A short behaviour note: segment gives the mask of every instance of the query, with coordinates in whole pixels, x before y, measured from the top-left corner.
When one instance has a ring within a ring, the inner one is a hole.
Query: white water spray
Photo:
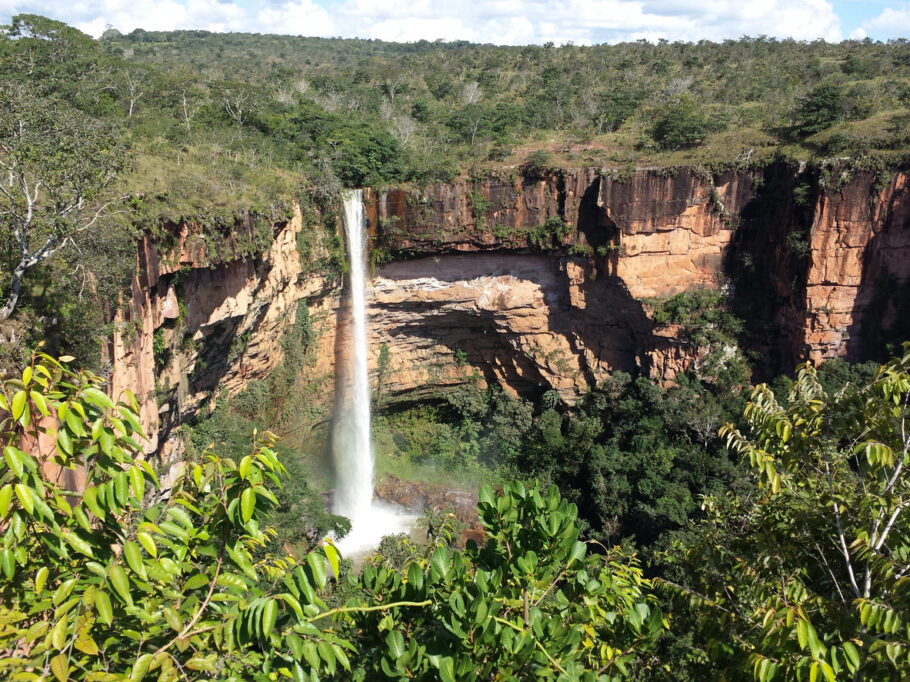
[[[340,348],[339,359],[345,364],[336,368],[343,380],[337,390],[333,435],[333,451],[336,470],[335,513],[350,518],[352,531],[337,544],[343,553],[350,556],[378,547],[382,536],[406,531],[415,519],[391,506],[372,502],[374,459],[370,436],[370,392],[368,370],[367,321],[365,306],[366,284],[366,265],[365,250],[366,234],[362,190],[347,190],[343,196],[344,224],[350,261],[349,276],[349,340],[345,347]]]

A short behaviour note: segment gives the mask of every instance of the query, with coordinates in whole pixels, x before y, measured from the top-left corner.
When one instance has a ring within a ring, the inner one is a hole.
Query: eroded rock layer
[[[906,174],[857,173],[826,189],[819,171],[781,163],[756,171],[715,175],[694,169],[642,170],[621,174],[585,169],[531,176],[513,172],[473,181],[364,192],[375,264],[369,297],[373,383],[382,400],[422,400],[460,383],[480,379],[526,395],[553,389],[570,401],[614,370],[636,372],[669,383],[698,357],[678,326],[654,327],[647,299],[670,296],[697,287],[728,287],[735,308],[748,324],[744,341],[758,359],[760,379],[790,369],[800,360],[843,356],[856,360],[870,356],[910,320],[906,288],[910,275],[910,177]],[[307,370],[328,377],[347,342],[340,284],[315,265],[328,254],[323,227],[305,222],[298,211],[293,220],[275,227],[272,247],[258,256],[220,262],[207,261],[193,230],[183,225],[175,246],[161,254],[152,238],[142,239],[131,300],[119,314],[110,350],[113,394],[128,388],[140,398],[142,418],[153,437],[149,449],[217,393],[234,394],[275,367],[282,357],[281,339],[303,303],[316,332],[315,360]],[[331,390],[320,397],[331,404]],[[388,361],[378,362],[383,347]],[[308,247],[301,256],[301,236]]]

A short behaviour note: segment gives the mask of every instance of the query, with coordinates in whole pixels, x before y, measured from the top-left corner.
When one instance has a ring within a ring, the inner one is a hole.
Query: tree
[[[590,552],[578,539],[577,508],[563,500],[554,485],[543,491],[510,482],[495,497],[490,488],[482,488],[478,509],[487,537],[482,547],[470,540],[464,553],[446,547],[447,533],[439,533],[441,540],[397,570],[384,561],[368,564],[353,585],[371,603],[394,601],[407,604],[384,612],[352,606],[344,631],[357,638],[361,652],[353,659],[354,679],[477,680],[506,679],[614,680],[646,672],[652,662],[648,654],[667,625],[636,559],[615,548],[602,555]]]
[[[704,660],[734,671],[747,660],[757,680],[800,678],[906,679],[910,672],[910,632],[905,621],[910,610],[910,400],[910,344],[906,344],[904,355],[882,366],[872,381],[861,388],[848,385],[834,396],[825,393],[812,366],[802,366],[788,396],[789,405],[780,405],[767,385],[756,387],[745,413],[750,429],[749,436],[728,425],[723,431],[730,447],[750,464],[762,488],[758,497],[709,498],[704,505],[708,515],[699,540],[684,552],[688,585],[670,590],[695,607]]]
[[[28,269],[46,260],[73,242],[76,235],[96,227],[114,201],[109,190],[126,163],[126,154],[117,136],[109,126],[89,118],[57,101],[35,99],[22,85],[8,84],[0,90],[0,198],[4,207],[0,211],[0,229],[14,245],[15,257],[8,265],[10,270],[6,302],[0,310],[0,320],[8,318],[14,311],[19,299],[22,279]]]
[[[658,110],[650,131],[651,135],[661,148],[671,150],[693,146],[703,141],[706,137],[710,130],[710,124],[707,118],[703,116],[693,99],[687,96],[682,96]]]
[[[136,105],[140,99],[144,96],[147,86],[148,72],[142,69],[123,69],[120,74],[127,94],[128,106],[128,118],[131,119]]]
[[[801,137],[808,137],[828,128],[838,121],[843,115],[843,101],[844,95],[842,86],[828,83],[818,86],[802,99],[797,109],[796,116],[796,134]]]

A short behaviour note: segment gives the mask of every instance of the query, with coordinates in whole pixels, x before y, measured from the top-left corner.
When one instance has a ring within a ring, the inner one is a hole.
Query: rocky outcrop
[[[117,312],[115,331],[108,350],[113,369],[110,390],[116,398],[126,389],[135,393],[140,406],[140,418],[148,436],[147,451],[161,450],[172,428],[194,415],[200,406],[219,394],[231,396],[253,381],[265,377],[281,360],[283,353],[280,343],[284,329],[295,321],[299,302],[313,299],[314,309],[322,303],[319,299],[333,288],[322,272],[312,272],[298,251],[298,236],[305,229],[319,235],[318,228],[304,221],[298,206],[291,220],[275,226],[273,242],[266,253],[224,262],[210,260],[192,225],[177,226],[177,244],[162,253],[154,239],[148,236],[140,240],[136,275],[131,286],[131,299]],[[325,246],[317,241],[310,254],[310,260],[325,256]]]
[[[439,388],[463,383],[477,372],[487,383],[496,383],[515,393],[527,394],[548,389],[557,390],[566,400],[573,400],[612,369],[634,370],[639,350],[651,328],[640,303],[632,300],[615,277],[593,277],[594,266],[584,260],[559,255],[461,254],[437,258],[425,258],[394,263],[381,269],[370,285],[371,346],[376,357],[383,343],[390,348],[390,363],[382,379],[387,396],[411,399],[432,396]]]
[[[833,190],[820,193],[816,201],[815,218],[811,229],[810,256],[806,290],[806,315],[804,337],[809,359],[818,362],[831,357],[844,357],[856,361],[881,354],[882,339],[897,328],[910,332],[907,319],[910,281],[910,174],[896,172],[887,183],[878,184],[876,174],[865,172],[856,175],[838,191]],[[908,340],[897,334],[894,340]]]
[[[666,330],[655,330],[640,299],[674,294],[699,286],[718,286],[723,279],[724,251],[731,238],[733,218],[752,196],[752,175],[727,173],[717,178],[689,170],[671,173],[647,169],[619,179],[589,169],[531,178],[505,175],[470,183],[429,186],[424,192],[395,190],[367,195],[372,234],[377,247],[398,256],[425,256],[398,261],[379,269],[371,288],[372,348],[389,345],[392,361],[384,381],[389,395],[414,399],[463,381],[476,373],[517,393],[554,389],[570,402],[614,370],[636,371],[640,367],[656,380],[671,381],[694,359],[694,350],[667,337]]]

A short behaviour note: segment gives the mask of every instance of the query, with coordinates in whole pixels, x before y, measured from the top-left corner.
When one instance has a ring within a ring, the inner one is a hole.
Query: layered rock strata
[[[177,245],[162,253],[151,236],[140,240],[136,276],[131,285],[131,298],[115,316],[115,332],[107,350],[113,367],[110,390],[115,399],[125,390],[133,391],[139,402],[141,421],[148,435],[147,451],[159,450],[173,427],[193,416],[201,405],[217,394],[234,395],[252,381],[263,378],[282,360],[281,334],[296,318],[299,302],[314,298],[314,308],[320,305],[319,297],[332,289],[322,273],[311,273],[298,251],[297,236],[303,229],[314,230],[314,226],[304,223],[298,207],[290,221],[276,226],[271,246],[265,254],[223,262],[211,262],[197,232],[187,225],[179,226]],[[323,256],[324,246],[316,244],[313,257]]]
[[[621,174],[585,169],[532,176],[511,172],[474,181],[364,192],[376,268],[368,293],[373,381],[384,400],[421,400],[438,396],[438,391],[478,378],[526,395],[553,389],[570,402],[613,370],[641,372],[657,381],[671,382],[698,357],[677,326],[654,327],[647,300],[701,287],[726,287],[747,328],[747,339],[764,377],[790,370],[797,361],[842,356],[853,360],[864,359],[889,330],[897,334],[910,317],[905,289],[910,273],[910,175],[858,173],[827,189],[818,171],[777,163],[758,171],[714,175],[695,169],[647,169]],[[152,436],[149,449],[217,393],[234,394],[275,367],[282,357],[281,336],[295,318],[301,300],[319,332],[312,372],[329,377],[345,340],[340,284],[312,264],[327,254],[324,229],[304,222],[298,211],[290,222],[276,226],[271,248],[257,257],[213,263],[206,259],[194,229],[182,225],[176,245],[161,252],[152,238],[142,239],[131,299],[117,316],[118,330],[110,345],[113,395],[128,388],[140,398],[142,418]],[[302,259],[297,245],[299,236],[316,245]],[[380,368],[381,348],[389,360]]]

